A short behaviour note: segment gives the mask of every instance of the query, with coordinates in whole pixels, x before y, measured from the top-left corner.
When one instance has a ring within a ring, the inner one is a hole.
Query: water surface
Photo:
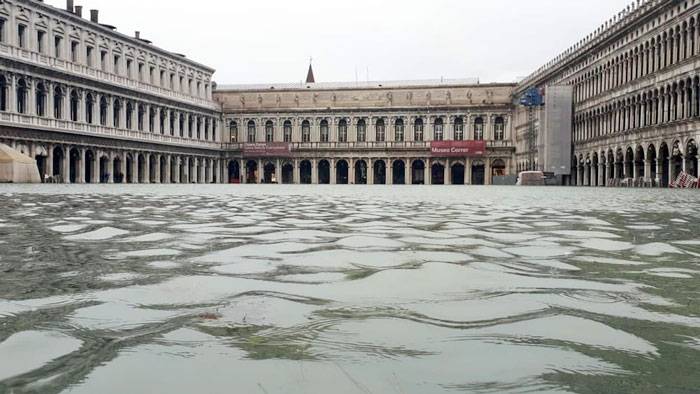
[[[688,191],[552,188],[548,189],[456,187],[188,186],[73,186],[0,186],[0,392],[17,393],[508,393],[697,393],[700,381],[700,192]]]

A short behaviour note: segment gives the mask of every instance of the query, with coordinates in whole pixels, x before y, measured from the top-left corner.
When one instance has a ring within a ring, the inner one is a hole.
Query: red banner
[[[431,155],[434,157],[483,157],[486,152],[486,141],[433,141],[431,144]]]
[[[291,157],[292,145],[288,143],[273,143],[247,143],[243,145],[243,156],[253,158],[276,157]]]

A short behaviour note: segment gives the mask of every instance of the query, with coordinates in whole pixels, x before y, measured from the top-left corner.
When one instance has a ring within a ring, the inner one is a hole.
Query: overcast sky
[[[117,26],[120,32],[131,35],[136,29],[156,45],[168,50],[185,54],[190,58],[217,69],[215,80],[220,84],[297,82],[305,78],[309,60],[312,56],[317,82],[366,80],[369,72],[369,80],[392,80],[478,77],[482,82],[511,82],[526,75],[594,29],[629,4],[631,0],[299,0],[76,0],[76,5],[84,5],[84,16],[89,17],[89,9],[99,8],[101,22]],[[63,8],[66,0],[47,0],[49,4]]]

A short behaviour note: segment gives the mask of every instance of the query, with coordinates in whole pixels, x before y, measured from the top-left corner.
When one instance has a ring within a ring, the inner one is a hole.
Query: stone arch
[[[340,160],[336,162],[336,169],[335,167],[336,175],[336,184],[349,184],[349,163],[345,160]]]
[[[368,184],[368,168],[366,160],[357,160],[355,163],[355,169],[354,167],[355,175],[355,184]]]
[[[373,183],[376,185],[381,185],[386,184],[387,178],[386,179],[387,173],[387,166],[385,160],[376,160],[373,164]]]
[[[392,178],[391,180],[393,185],[402,185],[406,184],[406,164],[404,160],[399,159],[395,160],[391,163],[392,171]]]
[[[426,180],[425,179],[425,161],[418,159],[411,162],[411,183],[414,185],[424,185]]]

